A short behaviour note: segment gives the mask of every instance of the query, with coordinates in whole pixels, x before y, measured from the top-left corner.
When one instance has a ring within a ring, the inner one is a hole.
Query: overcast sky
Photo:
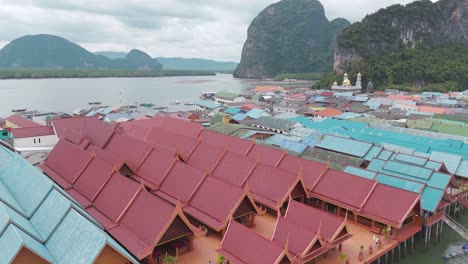
[[[208,58],[227,61],[239,61],[242,47],[246,37],[247,27],[255,16],[267,6],[278,0],[0,0],[0,48],[12,40],[23,35],[44,33],[58,35],[77,43],[91,51],[128,51],[133,48],[138,48],[153,56],[171,56]],[[361,20],[365,15],[392,4],[413,2],[410,0],[321,0],[329,20],[342,16],[352,22]]]

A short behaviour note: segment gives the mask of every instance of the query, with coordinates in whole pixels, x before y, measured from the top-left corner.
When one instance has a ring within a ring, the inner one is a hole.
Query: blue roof
[[[381,147],[376,146],[372,146],[372,147],[368,152],[364,158],[365,159],[363,160],[370,161],[375,158],[379,155],[383,148]]]
[[[375,110],[379,108],[381,105],[381,103],[377,101],[368,101],[362,104],[365,105],[370,106],[368,107],[372,110]]]
[[[428,187],[426,187],[423,191],[421,199],[421,204],[423,209],[431,212],[435,212],[443,196],[445,191]]]
[[[369,98],[366,96],[349,96],[347,99],[347,100],[359,102],[366,102]]]
[[[240,112],[236,114],[231,118],[237,121],[241,121],[245,119],[248,116],[245,113],[241,112]]]
[[[97,111],[91,110],[93,111],[91,111],[84,116],[88,117],[93,116],[97,114]]]
[[[317,147],[354,156],[357,157],[364,157],[368,153],[372,146],[372,144],[367,143],[353,140],[345,138],[329,135],[325,135],[324,138],[315,146]]]
[[[340,115],[332,117],[334,118],[337,119],[342,119],[346,120],[351,119],[362,117],[362,114],[350,112],[346,112]]]
[[[259,109],[255,108],[251,110],[246,113],[247,116],[253,119],[257,119],[262,116],[265,115],[265,111],[261,109]]]
[[[296,142],[289,140],[283,140],[280,146],[281,148],[286,149],[290,151],[295,152],[300,154],[305,151],[305,150],[308,146],[304,144]]]
[[[417,193],[421,193],[424,189],[424,184],[422,183],[415,182],[404,179],[389,175],[379,173],[376,178],[379,183],[385,184],[397,188]]]
[[[106,245],[110,245],[134,263],[139,263],[122,248],[117,248],[113,246],[117,243],[101,229],[103,228],[81,208],[78,203],[67,195],[46,176],[37,170],[21,157],[1,147],[0,149],[0,259],[8,263],[14,260],[15,256],[22,248],[26,247],[51,263],[81,263],[85,264],[93,262]]]
[[[278,134],[276,134],[272,136],[265,140],[265,144],[266,143],[271,145],[280,146],[283,140],[293,140],[293,138],[289,136]]]
[[[106,108],[102,108],[97,111],[98,113],[106,115],[112,112],[113,108],[112,110],[112,107],[104,107]]]
[[[229,107],[225,109],[224,112],[225,113],[229,114],[234,115],[240,112],[241,110],[242,112],[242,109],[235,107]]]
[[[319,140],[320,140],[317,136],[311,135],[303,139],[300,143],[305,144],[311,147],[314,147]]]

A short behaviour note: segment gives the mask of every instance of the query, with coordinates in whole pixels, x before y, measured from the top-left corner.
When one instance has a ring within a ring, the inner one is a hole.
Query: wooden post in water
[[[408,256],[407,255],[407,240],[405,240],[404,243],[404,257]]]
[[[426,225],[424,228],[425,232],[424,230],[425,234],[425,242],[424,240],[425,251],[427,254],[428,248],[428,244],[427,246],[428,242],[428,228]]]
[[[432,230],[432,226],[433,225],[429,226],[428,237],[428,248],[431,244],[431,236]]]
[[[402,243],[398,244],[398,261],[400,261],[401,257],[401,247],[400,249],[401,244]]]

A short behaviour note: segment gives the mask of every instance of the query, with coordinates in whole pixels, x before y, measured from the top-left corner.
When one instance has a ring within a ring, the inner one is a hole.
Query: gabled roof
[[[277,166],[282,159],[286,156],[286,152],[283,150],[275,149],[266,146],[255,144],[248,153],[247,156],[262,163],[275,167]]]
[[[26,138],[31,137],[37,137],[50,135],[54,135],[54,131],[53,131],[52,127],[46,126],[35,126],[37,127],[32,127],[18,128],[12,129],[12,135],[14,139]]]
[[[29,119],[17,114],[5,118],[5,121],[9,122],[21,128],[35,127],[42,126],[42,125],[35,122]]]
[[[269,128],[276,129],[284,131],[288,131],[297,123],[289,120],[279,119],[273,117],[265,116],[261,116],[259,117],[253,121],[253,124]]]
[[[153,128],[147,135],[144,139],[148,142],[155,145],[156,148],[161,147],[170,149],[176,151],[180,155],[185,158],[187,158],[195,147],[198,142],[197,138],[182,135],[159,128]]]
[[[65,194],[49,179],[20,157],[0,147],[0,218],[4,219],[0,234],[0,258],[8,263],[13,262],[18,252],[25,248],[44,259],[52,263],[93,263],[105,247],[109,247],[132,263],[138,263],[127,252],[102,230],[101,226],[77,205],[75,201]]]
[[[142,127],[149,128],[158,128],[172,132],[178,134],[186,136],[193,137],[197,136],[203,128],[200,124],[193,122],[189,122],[183,119],[168,117],[153,117],[155,118],[144,120],[137,120],[131,121],[131,123]]]
[[[289,172],[273,167],[264,164],[258,163],[252,171],[248,181],[250,189],[255,200],[275,210],[279,209],[288,198],[294,188],[299,184],[302,186],[302,182],[300,181],[298,176]]]
[[[145,142],[141,140],[125,135],[114,134],[106,145],[105,149],[118,155],[123,158],[125,162],[133,171],[137,170],[152,150],[152,146]]]
[[[361,207],[376,184],[374,181],[351,175],[337,170],[329,169],[321,178],[312,191],[312,196],[317,196],[339,205],[357,210]]]
[[[286,254],[282,246],[281,246],[276,243],[265,238],[253,231],[235,221],[231,221],[225,235],[217,252],[233,263],[240,264],[280,264]]]
[[[382,184],[378,184],[369,197],[368,200],[362,208],[361,212],[381,222],[389,224],[399,227],[403,221],[407,218],[411,211],[419,201],[419,194],[413,192],[402,190],[395,191],[395,188]]]
[[[220,179],[224,181],[240,187],[246,183],[251,172],[254,168],[256,161],[248,157],[243,156],[232,152],[227,152],[221,160],[216,166],[213,171],[211,175],[216,178]]]
[[[244,140],[240,138],[229,136],[219,133],[204,129],[199,135],[199,139],[209,144],[219,147],[228,149],[230,152],[234,152],[242,155],[246,155],[249,151],[255,144],[253,141]]]
[[[281,160],[277,168],[279,168],[297,175],[301,175],[303,179],[305,188],[308,189],[312,189],[316,183],[329,167],[325,164],[296,157],[288,155]]]
[[[212,170],[221,159],[227,150],[226,148],[222,148],[214,146],[202,141],[196,146],[190,155],[187,162],[192,166],[199,169],[207,172],[211,172]]]
[[[235,215],[241,204],[245,202],[252,207],[250,210],[257,212],[254,201],[251,199],[250,194],[246,188],[235,187],[221,180],[211,177],[209,177],[204,180],[190,201],[190,204],[184,208],[184,211],[193,217],[206,224],[213,229],[217,231],[220,231],[226,227],[229,220],[239,216]],[[244,211],[240,213],[245,213]]]
[[[345,224],[346,220],[310,206],[291,200],[288,206],[286,213],[284,217],[289,220],[301,225],[319,234],[321,239],[326,243],[332,246],[335,246],[337,241],[341,243],[344,237],[340,236],[340,235],[346,228]],[[345,235],[346,239],[350,237],[349,235]]]

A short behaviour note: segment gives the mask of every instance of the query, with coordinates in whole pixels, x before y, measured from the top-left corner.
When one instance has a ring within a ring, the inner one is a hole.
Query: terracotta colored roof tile
[[[200,142],[196,147],[190,155],[187,163],[194,167],[202,170],[208,172],[210,172],[220,160],[224,154],[226,150],[222,148],[216,147],[208,144],[204,142]]]
[[[91,159],[91,154],[87,152],[83,151],[77,146],[69,142],[64,140],[60,140],[49,155],[45,161],[45,165],[61,176],[64,179],[70,183],[74,181],[86,166]]]
[[[208,130],[203,130],[200,135],[199,138],[203,141],[209,144],[219,147],[223,148],[227,148],[229,151],[237,153],[245,156],[255,143],[252,141],[239,138],[222,134]]]
[[[276,243],[269,240],[256,233],[255,231],[251,230],[235,221],[231,221],[224,238],[221,243],[221,247],[217,252],[224,256],[233,263],[260,264],[275,264],[280,263],[284,255],[284,249]]]
[[[168,117],[153,117],[155,118],[144,120],[135,120],[130,122],[141,127],[152,128],[160,128],[171,132],[190,137],[196,137],[200,132],[203,128],[202,125],[192,122],[188,122],[184,119]]]
[[[8,117],[4,120],[14,124],[19,127],[24,128],[33,127],[37,127],[42,126],[42,125],[35,122],[22,116],[16,114]]]
[[[109,125],[105,125],[101,123],[98,119],[87,119],[83,126],[82,130],[82,134],[92,142],[93,144],[103,148],[105,147],[107,143],[114,134],[118,125],[117,123]]]
[[[407,215],[419,200],[419,196],[417,193],[395,188],[382,184],[378,184],[363,207],[361,212],[374,217],[375,219],[394,226],[401,226]]]
[[[107,150],[105,150],[93,145],[89,145],[86,150],[94,155],[99,159],[114,167],[115,166],[120,166],[123,164],[123,160],[119,155]]]
[[[137,183],[117,173],[114,173],[111,178],[96,198],[94,202],[94,206],[112,221],[116,221],[117,219],[128,205],[131,200],[140,189],[140,185]]]
[[[84,135],[80,134],[82,133],[75,130],[73,130],[68,129],[64,131],[61,138],[65,139],[77,145],[81,144],[84,138]]]
[[[237,186],[242,186],[247,180],[249,176],[252,169],[256,162],[252,159],[235,153],[227,152],[223,157],[214,170],[213,169],[212,176],[219,179],[220,179]]]
[[[60,138],[62,137],[66,130],[72,130],[81,133],[85,123],[89,120],[99,121],[97,117],[75,117],[71,118],[66,118],[56,119],[52,121],[52,124],[56,133],[56,135]]]
[[[328,167],[328,165],[317,162],[308,160],[288,155],[287,154],[277,167],[287,171],[293,173],[297,175],[302,175],[304,182],[304,184],[307,189],[311,189],[314,185],[319,179],[322,174],[324,174]]]
[[[14,139],[33,137],[45,136],[50,135],[54,135],[54,132],[52,127],[48,126],[37,126],[35,127],[16,128],[11,130]]]
[[[162,192],[172,197],[174,200],[170,202],[175,203],[178,199],[182,202],[187,203],[194,193],[201,182],[205,178],[205,173],[202,171],[192,167],[179,161],[177,161],[168,174],[156,194]]]
[[[325,198],[331,202],[338,203],[338,205],[343,204],[351,208],[356,209],[360,208],[376,183],[372,180],[367,179],[357,176],[351,175],[341,171],[329,169],[322,177],[316,186],[312,191],[312,196],[317,196]]]
[[[149,133],[145,139],[152,144],[156,145],[156,148],[161,147],[161,146],[167,148],[175,150],[184,158],[187,158],[197,143],[198,139],[191,137],[181,135],[168,131],[158,128],[153,128]]]
[[[283,150],[274,149],[272,148],[260,145],[254,145],[250,151],[249,150],[248,156],[253,159],[270,166],[276,167],[284,156],[285,156],[286,152]]]
[[[314,115],[316,115],[326,117],[331,117],[341,115],[344,113],[336,109],[332,108],[327,108],[322,110],[321,110],[314,113]]]
[[[290,190],[292,190],[297,182],[298,177],[295,175],[289,172],[263,164],[257,164],[251,175],[249,179],[249,186],[255,200],[261,200],[262,197],[268,200],[270,202],[267,205],[272,208],[276,208],[282,205],[281,203],[288,197]]]
[[[113,152],[117,154],[129,165],[131,169],[135,171],[142,163],[146,157],[150,152],[152,150],[152,146],[147,143],[143,141],[129,136],[123,135],[114,134],[106,146],[105,150]]]

